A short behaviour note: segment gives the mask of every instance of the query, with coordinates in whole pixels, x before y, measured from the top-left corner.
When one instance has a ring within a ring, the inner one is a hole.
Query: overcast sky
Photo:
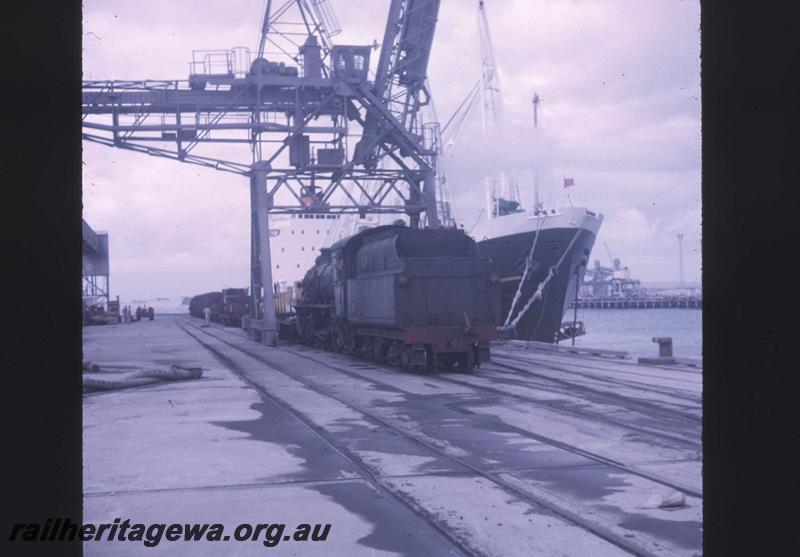
[[[469,230],[484,204],[482,177],[488,169],[500,165],[511,169],[519,182],[525,206],[533,205],[533,164],[540,166],[542,199],[549,205],[583,205],[606,216],[591,258],[609,262],[603,243],[630,268],[633,276],[649,283],[678,281],[678,233],[684,233],[685,276],[688,281],[700,281],[701,203],[700,7],[698,1],[485,0],[505,102],[509,146],[488,149],[481,138],[481,113],[477,105],[446,158],[446,169],[459,220]],[[97,230],[110,231],[111,291],[125,302],[138,298],[180,296],[249,283],[249,185],[245,177],[84,142],[83,217]],[[187,79],[192,50],[246,46],[256,51],[265,1],[261,0],[124,1],[84,0],[83,79]],[[481,76],[476,0],[442,0],[428,75],[440,120],[446,120]],[[343,30],[334,40],[337,44],[371,44],[382,39],[389,0],[330,0]],[[541,98],[539,128],[534,131],[530,98],[535,91]],[[563,190],[563,176],[574,178],[575,187]]]

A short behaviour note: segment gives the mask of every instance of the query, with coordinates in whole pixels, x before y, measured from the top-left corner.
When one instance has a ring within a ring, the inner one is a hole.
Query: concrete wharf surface
[[[327,541],[284,541],[269,549],[259,541],[163,541],[154,548],[144,548],[141,542],[85,541],[86,555],[265,555],[522,555],[700,555],[702,551],[701,369],[644,366],[625,361],[533,350],[510,344],[492,348],[493,361],[470,373],[412,374],[299,345],[267,347],[248,339],[241,330],[213,325],[207,329],[190,316],[157,316],[156,321],[84,328],[84,358],[107,368],[101,375],[134,368],[165,368],[172,364],[204,367],[202,379],[84,394],[84,522],[100,523],[129,518],[132,523],[223,523],[227,535],[240,523],[285,523],[289,535],[299,523],[332,524]],[[656,499],[677,490],[686,495],[685,507],[658,509]]]

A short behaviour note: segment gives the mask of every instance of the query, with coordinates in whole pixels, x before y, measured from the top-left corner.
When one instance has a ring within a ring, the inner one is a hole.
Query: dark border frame
[[[792,234],[798,216],[792,190],[799,174],[793,134],[797,130],[800,95],[793,84],[799,53],[795,18],[771,5],[703,1],[702,6],[704,374],[704,555],[758,555],[799,554],[800,542],[794,507],[800,471],[796,422],[790,414],[796,407],[798,365],[791,352],[798,332],[792,320],[798,313],[793,290],[797,253]],[[0,173],[6,197],[0,205],[4,249],[0,364],[4,441],[2,542],[14,522],[43,522],[49,517],[67,516],[82,520],[80,255],[81,179],[80,109],[81,3],[62,3],[14,3],[0,23],[5,66],[3,71],[4,153]],[[80,555],[80,544],[15,544],[9,554]]]

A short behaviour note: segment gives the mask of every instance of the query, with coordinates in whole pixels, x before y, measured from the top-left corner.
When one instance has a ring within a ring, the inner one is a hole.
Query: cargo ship
[[[582,283],[591,252],[603,218],[602,214],[597,214],[584,207],[569,207],[545,209],[537,203],[533,211],[520,210],[515,202],[495,206],[491,217],[485,216],[476,223],[471,233],[482,253],[492,261],[494,271],[502,283],[501,320],[505,337],[553,343],[558,338],[564,316],[575,296],[577,287]]]
[[[553,342],[562,328],[562,319],[575,297],[576,285],[582,283],[591,251],[604,216],[582,207],[561,207],[546,210],[537,202],[533,211],[520,210],[514,202],[496,207],[492,218],[480,218],[469,234],[475,239],[482,254],[492,261],[494,274],[501,280],[502,302],[500,321],[504,326],[506,336],[519,339]],[[363,229],[381,224],[381,215],[369,215],[365,220],[354,216],[322,213],[276,215],[270,218],[270,235],[273,275],[276,291],[292,294],[296,283],[314,263],[320,249]]]

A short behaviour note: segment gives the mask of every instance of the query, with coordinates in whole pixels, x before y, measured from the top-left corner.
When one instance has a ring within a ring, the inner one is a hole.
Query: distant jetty
[[[595,309],[646,309],[669,308],[702,309],[702,295],[696,295],[678,296],[662,296],[658,295],[638,297],[612,298],[589,298],[577,300],[577,307],[580,309],[588,308]],[[571,309],[575,307],[574,300],[570,305]]]
[[[605,267],[596,259],[593,268],[586,269],[577,299],[570,302],[570,307],[598,309],[652,309],[669,308],[702,309],[702,293],[700,289],[683,287],[654,289],[642,287],[640,280],[632,278],[629,268],[621,263],[620,259],[612,257],[608,246],[604,244],[612,263],[612,267]]]

